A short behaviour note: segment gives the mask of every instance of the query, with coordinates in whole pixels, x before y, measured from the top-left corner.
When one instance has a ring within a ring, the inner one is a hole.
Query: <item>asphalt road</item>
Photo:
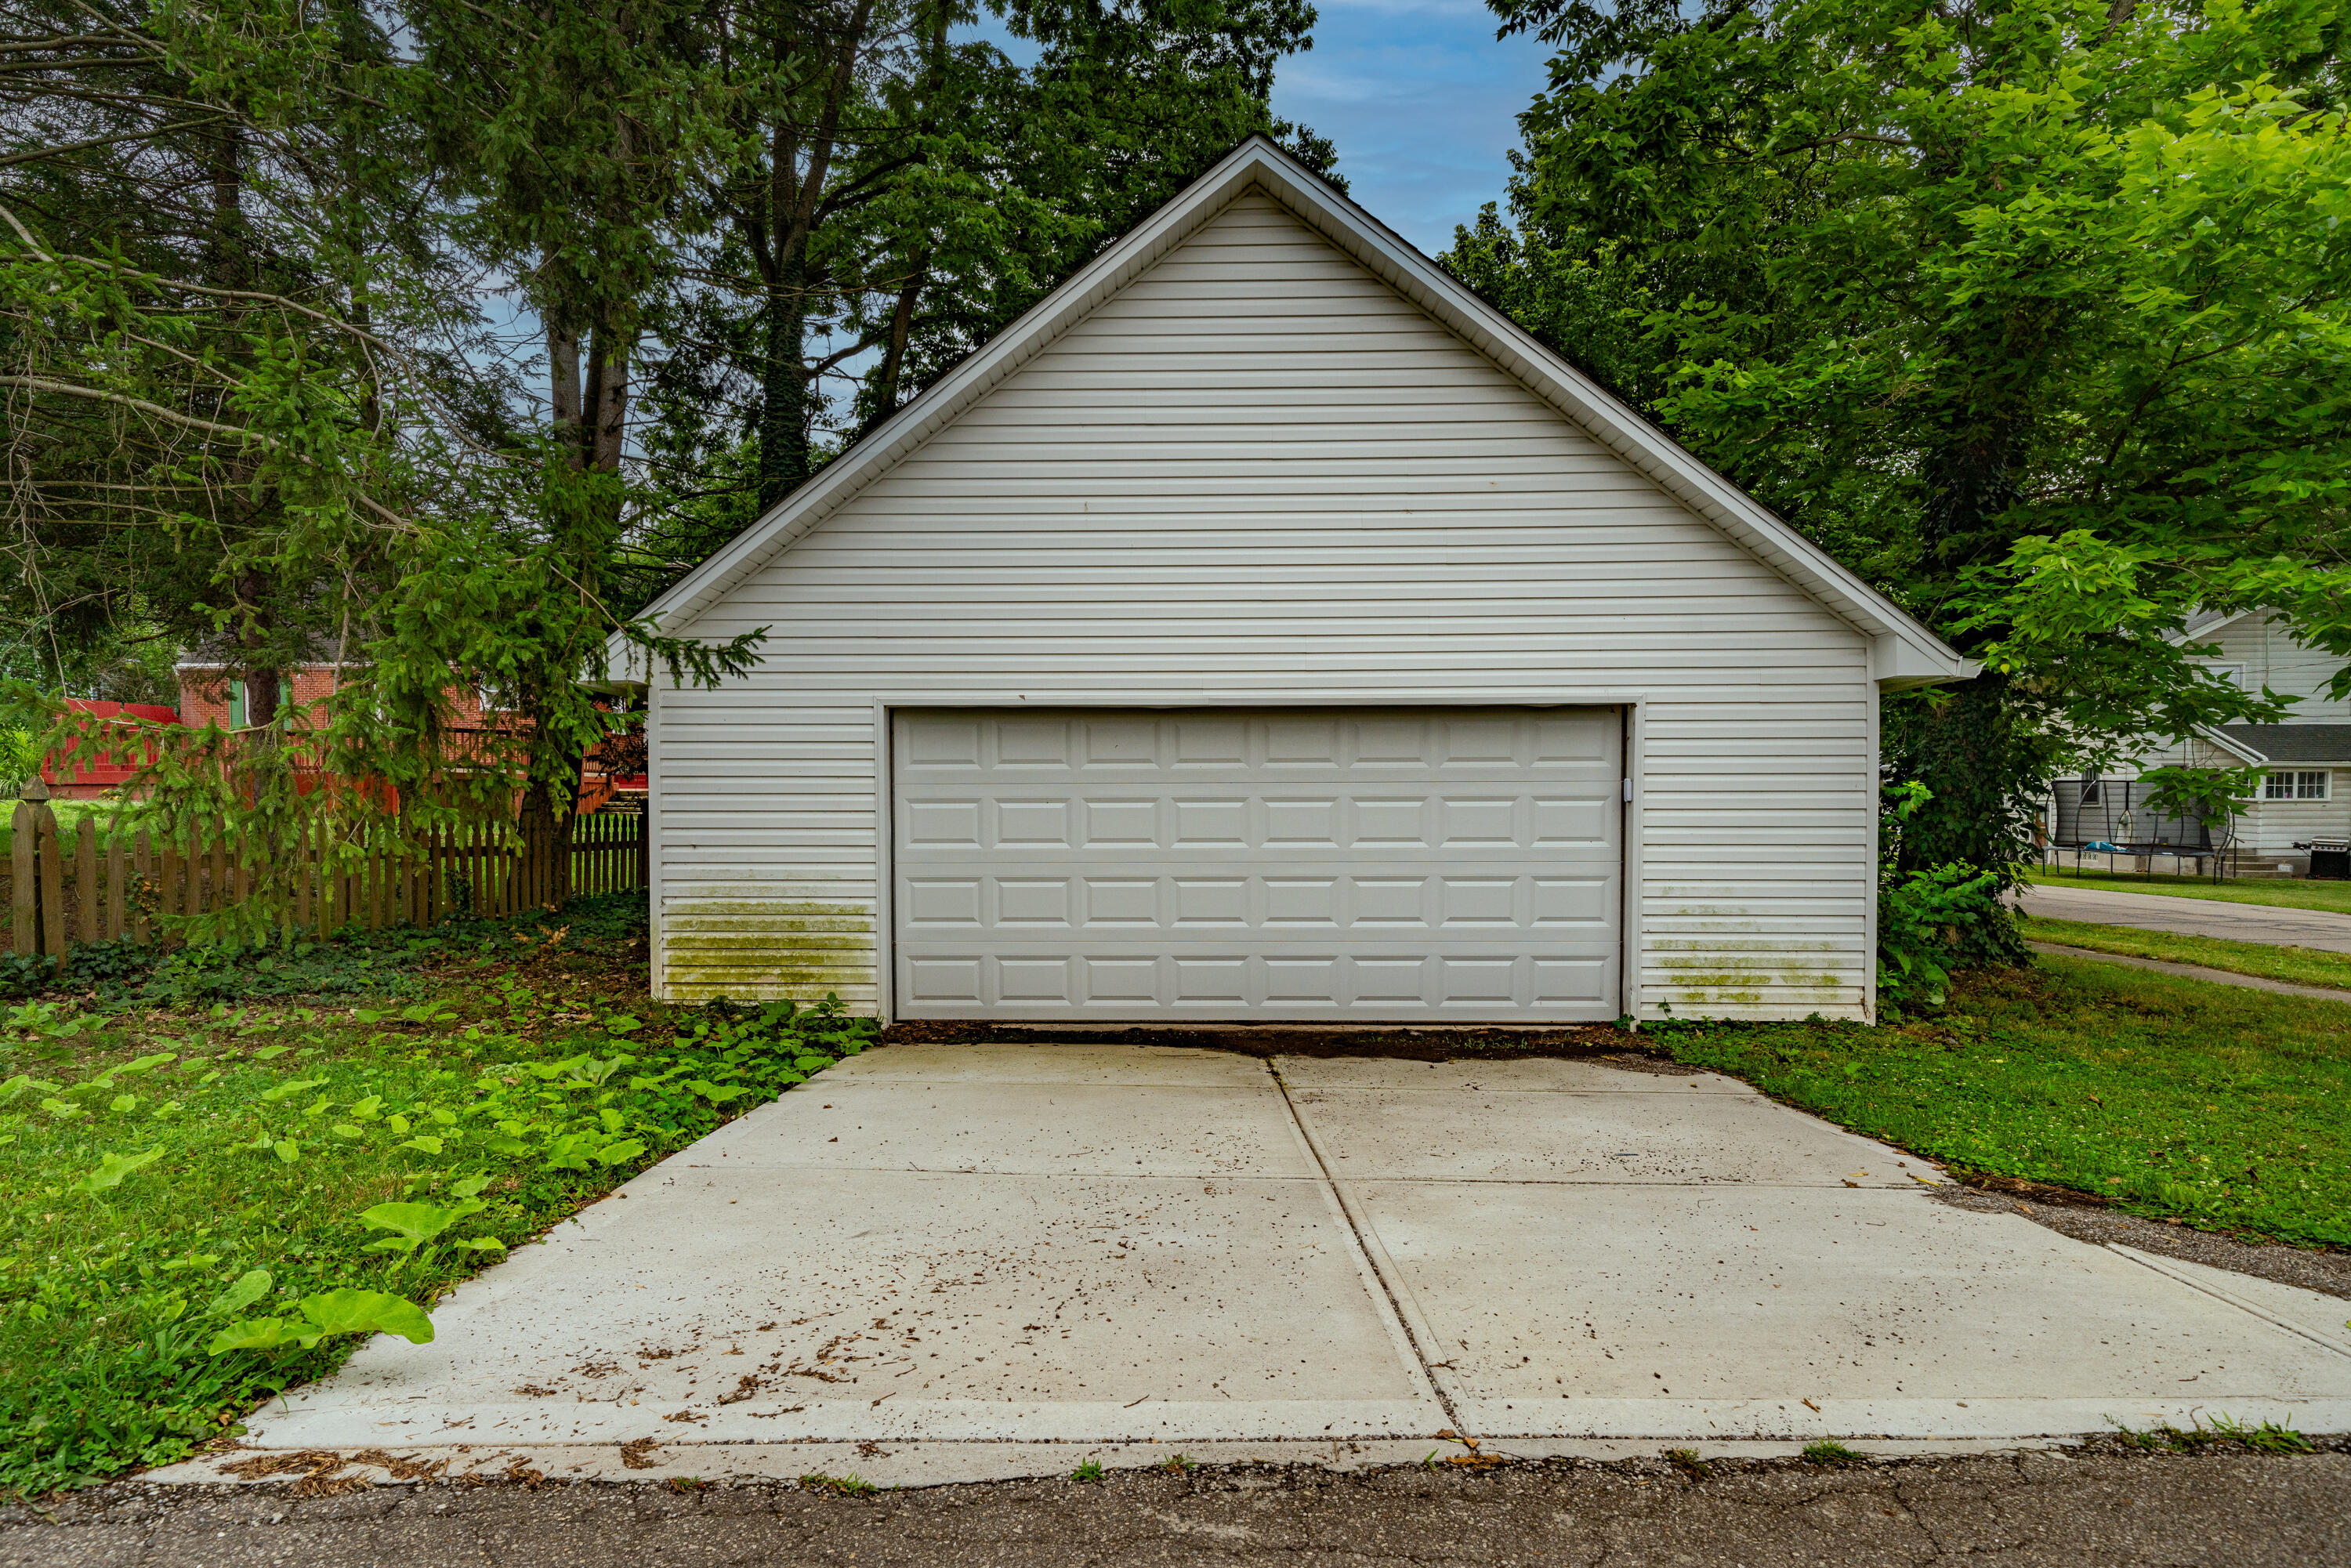
[[[2016,900],[2024,913],[2037,916],[2254,943],[2351,953],[2351,915],[2106,889],[2037,884],[2020,890]]]
[[[774,1485],[687,1493],[617,1484],[371,1487],[338,1495],[293,1497],[283,1488],[109,1487],[63,1500],[47,1519],[20,1508],[0,1518],[0,1564],[456,1568],[617,1563],[637,1568],[744,1563],[855,1563],[861,1568],[1129,1565],[1481,1564],[1904,1565],[1967,1562],[1988,1568],[2306,1564],[2351,1562],[2351,1455],[2105,1454],[1976,1456],[1823,1470],[1786,1463],[1725,1469],[1693,1483],[1662,1463],[1342,1474],[1302,1469],[995,1483],[846,1498]]]

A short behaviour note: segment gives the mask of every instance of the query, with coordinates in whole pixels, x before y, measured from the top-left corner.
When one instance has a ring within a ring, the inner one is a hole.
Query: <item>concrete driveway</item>
[[[2017,906],[2030,915],[2249,942],[2351,953],[2351,915],[2096,888],[2033,884],[2018,891]]]
[[[1663,1075],[1574,1059],[1438,1063],[1377,1058],[1259,1058],[1204,1050],[1014,1043],[888,1046],[862,1054],[688,1148],[444,1301],[432,1344],[376,1340],[337,1375],[268,1409],[246,1441],[265,1449],[376,1450],[375,1462],[567,1475],[792,1477],[853,1472],[885,1484],[1066,1472],[1087,1456],[1111,1465],[1258,1458],[1353,1465],[1463,1453],[1465,1438],[1491,1453],[1766,1452],[1816,1437],[1932,1449],[2223,1416],[2327,1432],[2351,1428],[2351,1302],[2262,1281],[2067,1239],[2015,1216],[1966,1212],[1935,1199],[1933,1169],[1709,1074]],[[218,1478],[218,1459],[181,1467],[162,1479]]]

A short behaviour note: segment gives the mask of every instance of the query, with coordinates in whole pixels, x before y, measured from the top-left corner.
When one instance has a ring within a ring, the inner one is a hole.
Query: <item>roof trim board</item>
[[[646,611],[666,634],[680,634],[719,598],[786,550],[856,492],[912,452],[1249,189],[1259,188],[1634,467],[1873,642],[1873,664],[1880,686],[1899,687],[1969,678],[1980,668],[1636,413],[1263,137],[1252,137],[673,587]],[[612,669],[638,672],[624,638],[607,645]]]

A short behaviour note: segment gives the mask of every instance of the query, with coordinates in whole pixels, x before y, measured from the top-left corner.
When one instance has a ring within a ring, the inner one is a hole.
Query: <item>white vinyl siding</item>
[[[2213,636],[2194,638],[2194,642],[2218,643],[2218,656],[2203,662],[2217,669],[2241,670],[2240,683],[2256,695],[2263,689],[2301,699],[2287,706],[2283,723],[2351,723],[2351,702],[2329,700],[2326,689],[2342,661],[2298,643],[2292,635],[2290,622],[2283,617],[2255,611],[2230,623]]]
[[[695,620],[705,638],[770,629],[759,670],[713,691],[664,689],[655,708],[662,991],[674,997],[838,994],[861,1011],[882,1003],[876,967],[884,706],[1589,704],[1632,709],[1637,908],[1633,978],[1644,1016],[1862,1016],[1871,961],[1874,687],[1867,639],[1698,518],[1265,196],[1247,193]]]

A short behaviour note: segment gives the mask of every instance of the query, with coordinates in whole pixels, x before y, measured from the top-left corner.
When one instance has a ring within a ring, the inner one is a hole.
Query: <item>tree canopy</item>
[[[447,779],[455,691],[488,689],[525,722],[473,742],[471,778],[492,794],[519,783],[537,810],[567,813],[583,754],[614,721],[592,686],[616,633],[676,679],[718,680],[755,657],[758,632],[719,646],[664,639],[637,618],[642,605],[1247,133],[1276,132],[1327,167],[1330,148],[1267,110],[1273,62],[1311,44],[1303,0],[404,0],[381,6],[330,0],[0,0],[0,402],[10,471],[0,675],[19,678],[19,709],[63,695],[168,700],[171,660],[192,655],[244,685],[248,719],[213,809],[258,806],[292,726],[318,764],[408,783]],[[337,666],[337,695],[299,714],[279,699],[286,672],[316,661]],[[983,16],[1037,51],[1024,66],[977,35]],[[167,780],[175,789],[222,770],[193,763]]]
[[[1890,716],[1896,766],[1929,778],[1940,799],[1905,835],[1921,856],[2012,860],[2032,782],[2220,721],[2276,717],[2280,704],[2213,675],[2182,630],[2197,609],[2280,608],[2314,645],[2351,659],[2351,614],[2341,544],[2351,481],[2351,172],[2340,5],[2326,0],[1922,4],[1916,1],[1494,0],[1504,25],[1557,45],[1549,87],[1526,111],[1510,207],[1460,233],[1447,263],[1573,357],[1583,360],[1696,451],[1988,665],[1981,682]]]

